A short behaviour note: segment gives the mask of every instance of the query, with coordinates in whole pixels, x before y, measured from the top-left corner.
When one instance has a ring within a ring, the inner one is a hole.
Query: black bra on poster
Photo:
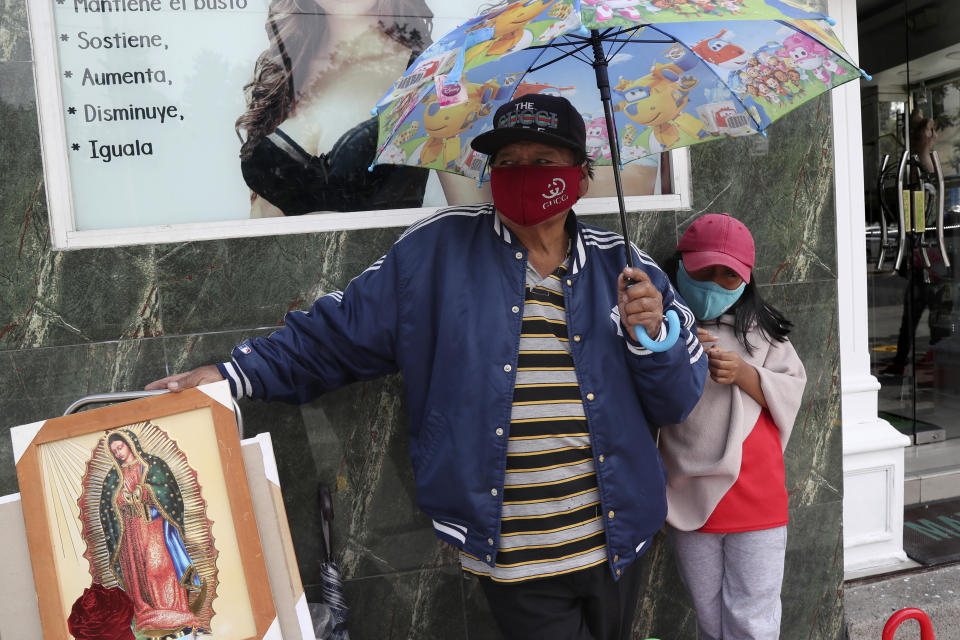
[[[429,170],[416,167],[392,165],[378,165],[370,172],[368,168],[376,151],[378,118],[372,117],[343,134],[328,153],[314,157],[279,128],[256,144],[249,158],[241,159],[241,172],[249,188],[277,207],[287,216],[322,211],[354,211],[421,207]]]

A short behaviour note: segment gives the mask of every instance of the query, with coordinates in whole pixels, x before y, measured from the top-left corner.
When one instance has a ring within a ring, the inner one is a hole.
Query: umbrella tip
[[[375,107],[370,110],[370,114],[375,117],[378,113],[378,109]]]
[[[368,172],[372,172],[374,169],[375,163],[371,163],[367,168]]]
[[[825,15],[824,20],[831,26],[835,26],[837,21],[833,18],[829,16]]]
[[[761,130],[760,133],[761,136],[765,138],[769,136],[765,130]]]
[[[863,78],[867,81],[872,81],[872,76],[860,68],[859,70],[858,70]]]

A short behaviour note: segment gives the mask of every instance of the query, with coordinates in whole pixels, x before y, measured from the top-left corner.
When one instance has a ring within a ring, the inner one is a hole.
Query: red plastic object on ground
[[[882,640],[894,640],[894,634],[904,621],[911,619],[915,619],[919,622],[921,631],[921,640],[935,640],[932,624],[926,613],[919,609],[915,608],[905,608],[896,612],[889,618],[884,627],[882,634]]]

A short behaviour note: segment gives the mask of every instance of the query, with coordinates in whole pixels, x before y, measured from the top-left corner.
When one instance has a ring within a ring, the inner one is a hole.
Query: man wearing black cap
[[[707,362],[693,332],[694,318],[651,259],[634,248],[636,269],[626,269],[621,236],[580,223],[571,208],[588,190],[589,176],[583,119],[565,98],[530,94],[502,105],[494,116],[494,128],[472,140],[473,148],[490,156],[493,203],[446,208],[406,229],[387,254],[340,291],[319,298],[309,313],[288,313],[284,327],[267,338],[249,339],[234,349],[232,361],[151,382],[147,388],[179,390],[226,377],[235,395],[301,403],[350,382],[403,371],[419,507],[432,518],[437,537],[460,548],[462,569],[478,576],[498,625],[508,639],[628,639],[640,588],[639,559],[666,516],[664,471],[649,427],[682,422],[700,397]],[[669,307],[682,317],[681,339],[667,351],[651,353],[632,338],[636,326],[658,341],[667,334],[661,319]]]

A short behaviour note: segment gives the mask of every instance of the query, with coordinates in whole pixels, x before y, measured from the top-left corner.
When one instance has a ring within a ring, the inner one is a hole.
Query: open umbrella
[[[479,15],[435,41],[411,65],[373,110],[379,117],[378,151],[374,163],[404,164],[457,173],[483,181],[488,158],[470,149],[470,140],[493,127],[492,115],[501,103],[531,93],[549,93],[569,99],[588,123],[588,153],[597,165],[613,165],[622,230],[627,232],[620,170],[625,163],[668,150],[710,140],[762,132],[773,121],[828,90],[863,75],[831,31],[829,17],[785,0],[518,0]],[[669,336],[678,334],[678,322],[668,317],[669,335],[663,343],[649,341],[641,330],[637,338],[650,350],[664,350],[673,344]],[[627,264],[633,267],[631,252],[626,250]]]

